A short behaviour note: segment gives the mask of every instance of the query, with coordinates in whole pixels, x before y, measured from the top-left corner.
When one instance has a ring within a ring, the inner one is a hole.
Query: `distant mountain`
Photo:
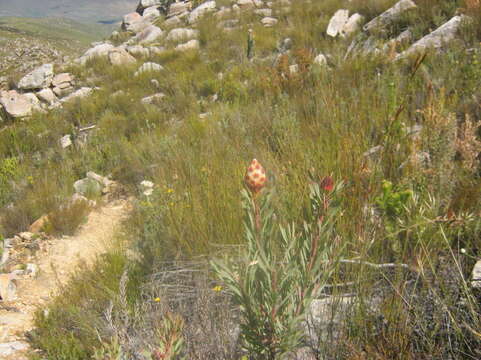
[[[120,21],[121,17],[127,13],[132,12],[136,6],[139,0],[0,0],[0,16],[33,17],[55,17],[72,19],[83,22],[90,23],[112,24]]]
[[[73,20],[62,18],[31,18],[9,17],[0,17],[0,87],[4,86],[6,80],[5,75],[11,76],[24,73],[45,62],[62,62],[65,56],[76,57],[94,41],[100,40],[109,34],[109,29],[106,25],[94,24],[84,24]]]

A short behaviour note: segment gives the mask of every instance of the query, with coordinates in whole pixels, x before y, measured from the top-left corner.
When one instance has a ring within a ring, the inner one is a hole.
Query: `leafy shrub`
[[[312,300],[319,295],[327,279],[331,275],[335,261],[332,257],[334,229],[338,210],[331,201],[336,197],[341,185],[334,189],[332,181],[329,177],[325,184],[311,183],[310,195],[311,205],[310,216],[299,229],[293,224],[286,227],[280,227],[273,211],[269,194],[259,194],[262,184],[255,186],[253,182],[248,182],[251,192],[243,191],[245,214],[245,234],[247,245],[247,250],[240,264],[225,264],[213,262],[214,271],[225,284],[232,296],[234,303],[240,307],[241,327],[241,337],[243,344],[249,355],[256,358],[273,360],[299,347],[303,334],[301,325]]]

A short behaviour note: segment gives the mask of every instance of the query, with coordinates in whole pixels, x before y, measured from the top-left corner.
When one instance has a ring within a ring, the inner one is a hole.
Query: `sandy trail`
[[[86,223],[82,225],[74,236],[65,236],[49,240],[45,250],[38,253],[34,262],[39,268],[38,276],[34,279],[30,278],[21,279],[17,281],[17,300],[3,303],[0,309],[0,359],[11,360],[21,360],[26,359],[24,354],[29,349],[16,350],[27,346],[25,332],[33,329],[33,316],[38,307],[48,302],[58,291],[61,287],[78,268],[80,263],[92,264],[96,257],[106,251],[112,243],[112,239],[117,231],[121,221],[127,216],[130,203],[126,200],[116,200],[94,211],[90,214]]]

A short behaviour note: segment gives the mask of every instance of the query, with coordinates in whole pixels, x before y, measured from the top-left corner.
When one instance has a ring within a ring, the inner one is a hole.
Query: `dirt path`
[[[39,270],[36,278],[17,279],[17,297],[15,301],[5,302],[0,310],[0,359],[11,360],[23,360],[25,351],[29,350],[24,334],[33,328],[33,316],[38,306],[46,303],[51,297],[57,293],[60,284],[64,284],[76,270],[80,262],[91,264],[99,254],[104,253],[111,243],[114,234],[118,230],[118,226],[128,213],[129,205],[128,200],[117,200],[91,213],[86,224],[81,227],[74,236],[66,236],[49,240],[47,245],[43,251],[39,253],[34,261]]]

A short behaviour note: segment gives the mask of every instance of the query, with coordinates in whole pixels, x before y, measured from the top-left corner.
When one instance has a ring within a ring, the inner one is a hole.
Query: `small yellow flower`
[[[170,194],[174,192],[174,189],[170,188],[168,190],[167,188],[167,193]]]
[[[156,297],[154,300],[154,302],[160,302],[161,301],[160,297]]]
[[[212,289],[214,292],[221,292],[222,290],[222,286],[218,286],[220,285],[216,286]]]
[[[170,205],[172,208],[174,206],[174,202],[170,202],[169,206]]]

